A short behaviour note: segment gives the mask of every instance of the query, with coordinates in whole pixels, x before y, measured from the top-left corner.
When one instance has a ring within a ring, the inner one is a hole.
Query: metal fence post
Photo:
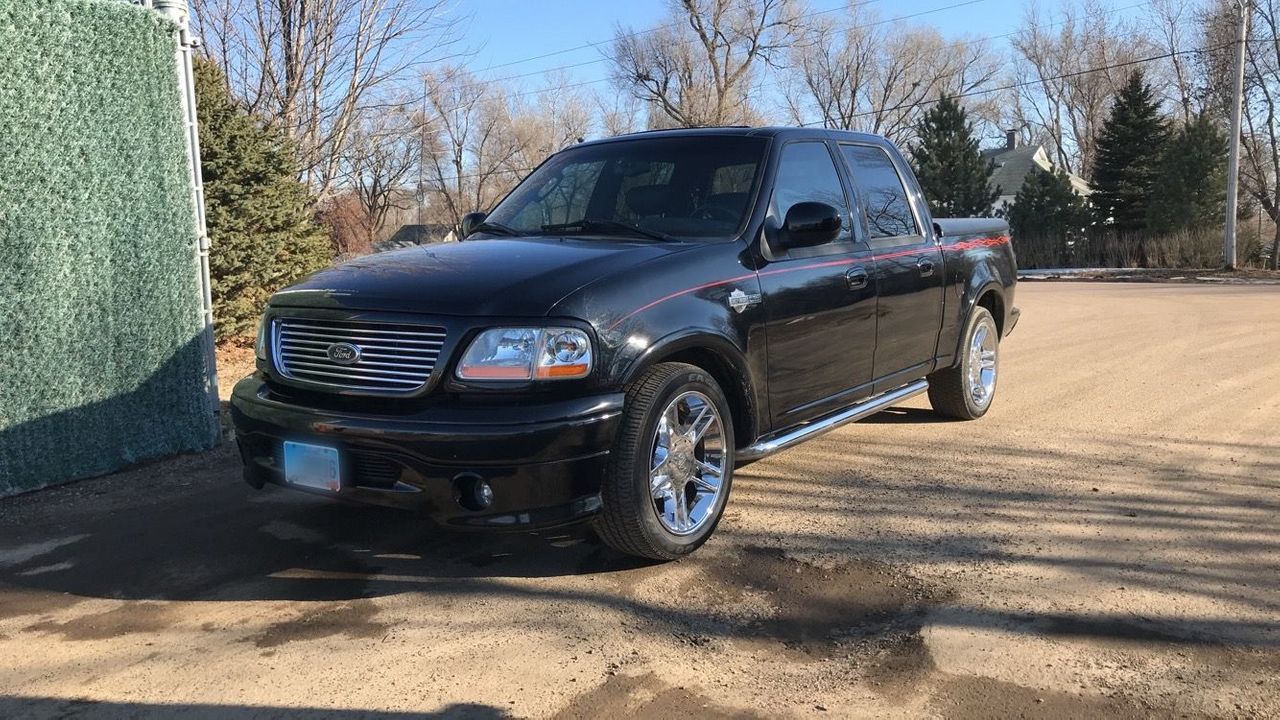
[[[139,0],[140,4],[153,8],[174,22],[179,28],[178,45],[175,58],[187,143],[188,158],[192,179],[192,198],[196,222],[198,265],[203,320],[202,343],[204,347],[209,384],[208,390],[210,407],[216,421],[219,417],[221,408],[219,399],[209,261],[210,241],[207,231],[193,69],[193,54],[200,41],[191,34],[188,1],[184,0]]]

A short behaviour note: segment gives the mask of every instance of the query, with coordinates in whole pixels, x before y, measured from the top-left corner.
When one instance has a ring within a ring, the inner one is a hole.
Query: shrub
[[[1179,129],[1167,144],[1153,184],[1148,210],[1148,228],[1155,233],[1195,232],[1222,226],[1225,214],[1228,143],[1224,134],[1207,116],[1203,115]]]
[[[1081,251],[1085,228],[1089,220],[1085,202],[1074,190],[1064,172],[1045,172],[1037,168],[1026,179],[1006,213],[1010,226],[1020,267],[1060,267],[1073,265],[1077,254]]]
[[[330,239],[314,220],[310,192],[298,179],[296,157],[281,133],[265,126],[236,103],[219,68],[209,60],[198,60],[195,75],[208,229],[211,242],[210,266],[216,333],[219,340],[251,336],[268,297],[276,290],[328,264],[331,258]]]

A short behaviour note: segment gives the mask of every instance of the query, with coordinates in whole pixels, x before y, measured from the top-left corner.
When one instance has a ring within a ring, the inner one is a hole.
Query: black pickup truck
[[[666,560],[694,551],[714,530],[728,500],[735,468],[927,391],[934,411],[953,418],[976,419],[989,409],[996,386],[999,341],[1015,324],[1015,262],[1005,222],[993,219],[933,220],[908,165],[891,143],[870,134],[790,128],[712,128],[641,133],[573,146],[548,158],[489,213],[467,215],[462,242],[417,247],[366,257],[323,271],[273,296],[261,324],[256,372],[237,384],[230,406],[248,483],[259,488],[268,482],[351,500],[418,509],[436,522],[457,528],[532,529],[590,520],[604,541],[625,553]]]

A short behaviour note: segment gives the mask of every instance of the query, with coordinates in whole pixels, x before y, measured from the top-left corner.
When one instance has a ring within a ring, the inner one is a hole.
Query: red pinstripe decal
[[[628,319],[655,306],[672,299],[702,290],[748,279],[755,277],[855,264],[870,261],[884,260],[919,254],[919,249],[899,251],[882,255],[873,255],[864,259],[847,258],[800,266],[780,268],[753,273],[722,280],[705,283],[668,294],[646,304],[626,314],[613,323],[608,329],[612,331]],[[994,247],[1010,242],[1010,237],[1002,235],[985,237],[976,240],[940,245],[943,251],[961,252],[974,249]]]

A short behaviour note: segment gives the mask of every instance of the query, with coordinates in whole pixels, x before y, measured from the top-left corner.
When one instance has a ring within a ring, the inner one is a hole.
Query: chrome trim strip
[[[757,460],[793,446],[801,442],[823,434],[881,411],[895,404],[925,392],[929,386],[927,380],[920,379],[899,388],[874,397],[831,415],[824,417],[783,435],[770,439],[761,441],[739,451],[736,455],[737,460]]]
[[[345,328],[334,325],[327,327],[314,325],[310,325],[294,322],[289,322],[289,327],[293,329],[310,330],[329,332],[347,330],[377,334],[405,335],[435,337],[445,338],[445,332],[420,331],[408,330],[403,331],[395,330],[378,330],[370,328],[359,327],[366,324],[376,324],[362,321],[333,321],[337,323],[343,323],[355,326],[350,328]],[[381,323],[385,325],[390,323]]]
[[[296,331],[287,326],[281,332],[282,336],[291,341],[307,343],[322,343],[331,344],[335,342],[374,343],[405,343],[415,347],[404,348],[408,350],[426,349],[442,345],[444,341],[436,340],[419,340],[382,337],[375,338],[352,334],[305,332]],[[317,340],[312,340],[308,338],[320,338]],[[415,346],[427,346],[421,348]]]
[[[354,368],[362,370],[366,373],[381,374],[398,377],[415,378],[420,381],[424,380],[429,373],[421,369],[411,372],[407,372],[403,370],[390,370],[365,366],[369,363],[360,362],[354,365],[345,366],[335,363],[319,363],[294,358],[288,360],[289,364],[294,367],[301,366],[307,368],[315,368],[323,370],[340,371],[345,369]],[[294,373],[304,370],[294,369]],[[347,373],[353,377],[357,374]],[[397,366],[403,368],[408,366]]]
[[[307,379],[299,374],[324,376],[350,380],[360,380],[367,379],[371,381],[402,384],[414,387],[421,387],[422,381],[418,379],[405,379],[394,377],[387,377],[366,375],[355,373],[336,373],[300,368],[296,368],[290,371],[290,376],[299,379]]]
[[[327,360],[327,356],[322,350],[317,354],[304,354],[299,349],[285,347],[284,349],[291,352],[290,362],[309,361],[323,361],[325,367],[333,368],[350,367],[337,365]],[[412,363],[400,362],[384,362],[368,360],[369,354],[363,354],[358,364],[361,368],[366,367],[373,369],[384,367],[389,368],[401,368],[418,369],[419,366]],[[308,351],[316,352],[309,348]]]

